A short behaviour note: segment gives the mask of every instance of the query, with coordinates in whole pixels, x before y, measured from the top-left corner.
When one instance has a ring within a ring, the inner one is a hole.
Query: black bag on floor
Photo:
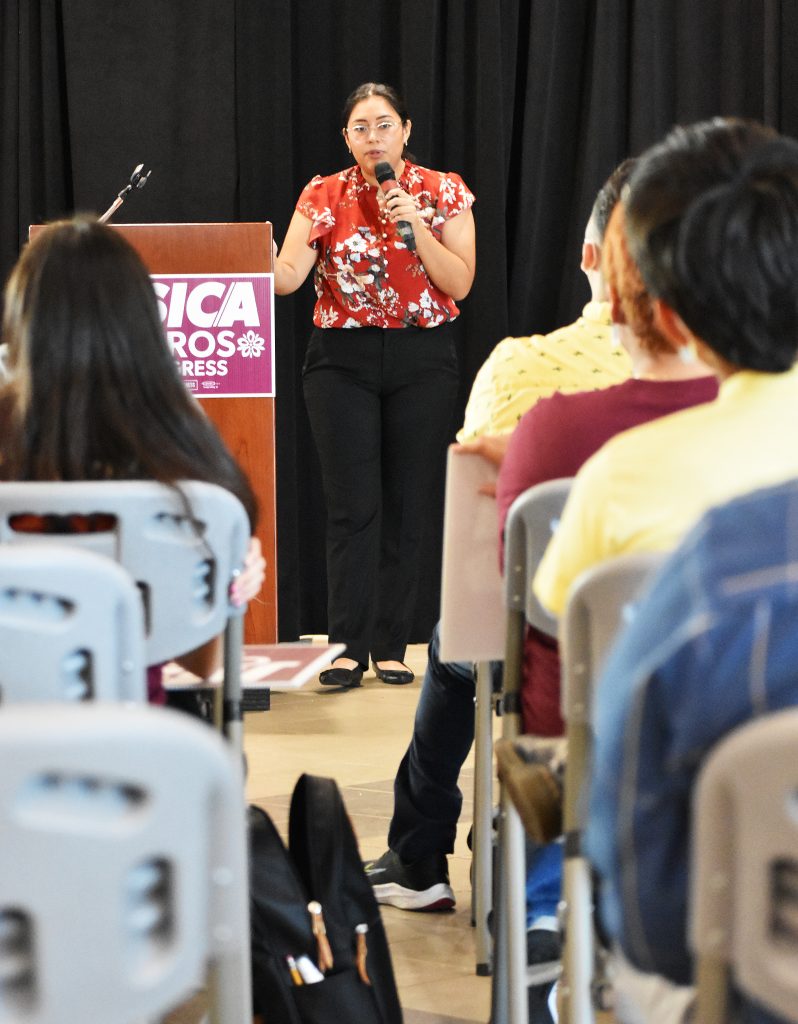
[[[250,806],[250,895],[253,1009],[268,1024],[401,1024],[402,1018],[387,941],[378,906],[362,866],[357,843],[335,780],[306,775],[299,778],[291,800],[288,851],[266,812]]]

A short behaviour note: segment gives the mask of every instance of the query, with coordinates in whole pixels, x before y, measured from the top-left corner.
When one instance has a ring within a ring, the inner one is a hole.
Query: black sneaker
[[[406,864],[393,851],[389,850],[379,858],[364,865],[365,872],[371,884],[378,903],[406,910],[421,911],[438,911],[454,909],[455,897],[449,882],[447,862],[445,854],[436,854],[417,862]]]
[[[560,933],[540,928],[535,928],[527,930],[527,983],[530,988],[550,987],[553,982],[558,978],[561,972],[561,965],[562,947]]]
[[[545,984],[535,986],[531,985],[528,989],[528,1024],[556,1024],[556,1018],[552,1015],[551,1004],[551,994],[556,982],[550,982]]]
[[[559,933],[552,930],[540,928],[527,930],[527,962],[528,966],[560,961],[562,954],[561,939]]]

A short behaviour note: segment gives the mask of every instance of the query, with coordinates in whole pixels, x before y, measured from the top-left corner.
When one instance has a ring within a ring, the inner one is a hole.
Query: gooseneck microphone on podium
[[[115,200],[104,214],[99,219],[99,223],[106,223],[110,218],[123,203],[130,192],[134,189],[140,189],[145,186],[152,170],[144,172],[143,168],[143,164],[138,164],[131,175],[128,183],[118,194]]]
[[[383,192],[387,192],[398,186],[393,168],[387,161],[381,161],[375,165],[375,176]],[[412,226],[408,221],[402,220],[396,222],[397,231],[410,252],[416,251],[416,242]]]

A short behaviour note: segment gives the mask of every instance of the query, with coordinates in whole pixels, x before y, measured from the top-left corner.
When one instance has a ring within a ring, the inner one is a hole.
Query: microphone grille
[[[386,161],[381,161],[375,165],[375,176],[378,182],[381,184],[386,181],[395,179],[395,174],[390,164]]]

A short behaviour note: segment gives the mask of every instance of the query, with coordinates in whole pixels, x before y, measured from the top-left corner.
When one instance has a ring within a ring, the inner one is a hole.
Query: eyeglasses
[[[399,123],[387,119],[379,122],[373,125],[361,124],[356,124],[345,129],[347,135],[357,140],[362,141],[366,140],[373,130],[379,136],[387,136],[391,134],[399,127]]]

